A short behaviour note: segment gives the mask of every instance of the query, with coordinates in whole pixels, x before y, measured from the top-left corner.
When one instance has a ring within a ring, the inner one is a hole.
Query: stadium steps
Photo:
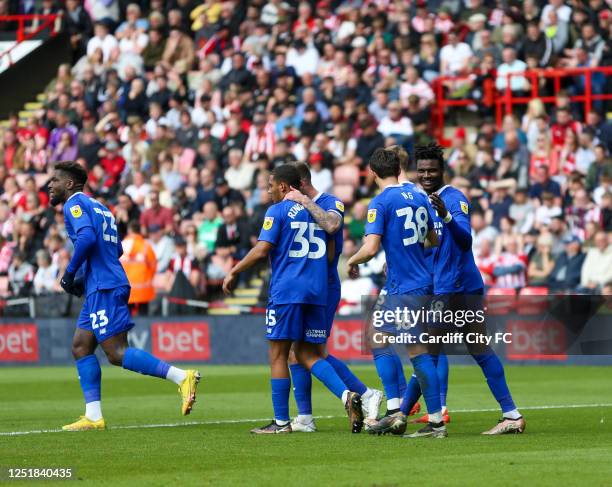
[[[233,294],[237,297],[256,297],[260,294],[260,290],[257,288],[244,288],[240,289],[236,289]]]
[[[263,279],[259,278],[253,278],[249,283],[249,285],[255,288],[261,287],[262,286],[264,282]]]
[[[229,306],[254,306],[258,304],[258,300],[256,296],[254,297],[232,297],[224,299],[224,303]]]
[[[208,314],[211,315],[221,316],[234,315],[239,315],[240,313],[241,312],[237,309],[233,308],[213,308],[208,310]]]
[[[25,127],[29,118],[35,116],[37,111],[44,108],[44,103],[46,99],[46,95],[43,93],[41,93],[36,96],[36,101],[25,102],[23,109],[18,112],[19,122],[19,127]],[[9,123],[8,120],[2,120],[0,123],[0,127],[7,127]]]

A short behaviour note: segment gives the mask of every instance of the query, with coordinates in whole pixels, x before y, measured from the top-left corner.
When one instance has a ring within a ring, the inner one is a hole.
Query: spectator
[[[28,295],[31,288],[32,288],[34,276],[34,267],[26,260],[25,255],[18,250],[13,256],[12,262],[8,270],[9,285],[11,291],[14,296],[24,296]]]
[[[150,207],[142,212],[140,217],[141,233],[144,235],[148,235],[148,229],[152,227],[163,229],[164,232],[169,233],[173,231],[174,225],[174,219],[173,212],[171,209],[161,206],[160,203],[159,192],[155,191],[151,191],[150,196]]]
[[[564,239],[565,249],[555,260],[555,264],[549,276],[548,283],[551,291],[575,291],[580,284],[581,276],[581,272],[586,255],[582,252],[580,239],[574,236]]]
[[[229,187],[228,182],[222,177],[220,177],[215,180],[215,193],[214,200],[218,208],[224,208],[229,205],[233,203],[239,203],[245,206],[245,200],[242,194],[238,191]]]
[[[49,254],[46,250],[42,249],[36,252],[36,264],[38,268],[35,273],[33,281],[34,291],[36,295],[52,293],[56,291],[56,280],[58,276],[58,268],[51,262],[51,258]]]
[[[525,77],[516,75],[523,73],[527,68],[526,63],[517,58],[516,50],[512,47],[505,47],[502,52],[502,59],[503,63],[498,67],[497,71],[496,88],[501,91],[505,91],[507,89],[508,83],[512,92],[516,95],[520,96],[526,92],[529,87],[527,79]],[[508,75],[512,75],[509,80],[508,79]]]
[[[115,61],[118,53],[118,44],[117,40],[113,35],[109,33],[109,27],[103,22],[97,21],[94,26],[94,36],[87,42],[87,55],[88,57],[92,56],[97,49],[101,49],[104,63]],[[97,3],[101,4],[101,1],[97,0]]]
[[[217,204],[213,201],[209,201],[203,205],[203,219],[198,228],[198,242],[205,247],[207,251],[211,253],[214,251],[219,229],[223,222],[223,219],[219,216]]]
[[[253,163],[243,159],[243,155],[241,149],[233,149],[229,151],[228,158],[229,167],[225,173],[225,178],[227,181],[230,188],[234,190],[248,190],[252,185],[255,166]]]
[[[594,293],[600,291],[603,285],[612,280],[612,246],[609,241],[609,238],[606,232],[600,231],[595,236],[594,242],[595,246],[591,248],[587,251],[586,256],[581,273],[581,288],[589,292]]]
[[[153,281],[158,266],[157,259],[154,249],[149,242],[146,241],[141,234],[138,221],[132,221],[127,226],[127,235],[122,243],[123,249],[123,254],[120,260],[123,267],[127,275],[131,288],[129,300],[129,304],[131,309],[138,313],[147,313],[149,304],[155,297],[155,292]],[[151,233],[156,233],[155,230],[159,227],[151,227]]]
[[[167,272],[167,285],[170,290],[178,272],[182,272],[194,289],[199,289],[201,275],[197,260],[188,254],[187,242],[185,240],[182,236],[177,236],[174,241],[175,253],[170,262]]]
[[[495,278],[495,282],[494,287],[501,288],[511,288],[516,289],[526,286],[526,278],[525,274],[526,268],[526,256],[520,252],[516,239],[510,239],[505,242],[505,247],[501,253],[496,258],[493,267],[493,274]]]
[[[222,210],[222,219],[223,223],[218,227],[217,235],[215,245],[215,249],[222,247],[229,248],[231,255],[238,260],[245,256],[250,246],[249,237],[249,231],[247,222],[243,219],[239,219],[233,206],[228,206]]]
[[[549,281],[549,277],[552,271],[555,266],[555,262],[551,252],[553,240],[551,236],[545,233],[544,235],[540,235],[537,241],[537,250],[529,262],[528,271],[528,282],[530,286],[546,286]]]
[[[160,274],[165,272],[168,268],[171,259],[174,254],[174,244],[172,239],[164,230],[164,228],[156,224],[152,224],[147,229],[148,238],[147,239],[155,254],[157,262],[157,266],[156,273]]]
[[[440,74],[448,76],[454,76],[467,72],[473,53],[468,43],[460,42],[459,36],[456,30],[452,30],[447,37],[448,43],[440,51]]]

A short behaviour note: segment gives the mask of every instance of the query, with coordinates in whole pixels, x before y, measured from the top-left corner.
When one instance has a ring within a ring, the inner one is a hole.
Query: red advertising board
[[[209,324],[206,322],[197,321],[199,322],[189,322],[175,323],[165,322],[152,324],[152,352],[159,358],[165,360],[209,360],[211,355],[210,351]]]
[[[566,333],[562,323],[552,320],[509,320],[506,324],[506,332],[511,334],[511,343],[507,345],[506,351],[506,355],[509,360],[567,360],[566,345]]]
[[[365,360],[370,358],[370,355],[365,355],[362,347],[363,331],[363,321],[357,320],[348,320],[346,321],[339,321],[335,322],[332,328],[332,332],[327,344],[328,352],[338,358],[344,360]]]
[[[35,324],[2,324],[0,327],[0,362],[39,362],[38,330]]]

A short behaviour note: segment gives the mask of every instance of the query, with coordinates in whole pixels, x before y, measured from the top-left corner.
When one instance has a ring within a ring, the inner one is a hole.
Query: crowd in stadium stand
[[[397,143],[408,149],[432,139],[431,114],[437,82],[451,98],[473,100],[467,109],[475,121],[474,128],[458,124],[447,152],[449,180],[471,198],[475,256],[488,287],[519,289],[528,285],[579,292],[598,292],[612,280],[612,125],[606,116],[612,109],[610,102],[596,101],[589,112],[569,97],[584,94],[585,76],[565,77],[559,87],[541,77],[539,94],[556,97],[551,105],[535,99],[504,118],[501,128],[495,127],[492,99],[507,87],[507,74],[533,69],[611,66],[612,12],[604,0],[440,0],[422,1],[364,0],[287,2],[280,0],[154,0],[129,3],[125,0],[65,0],[65,5],[46,0],[41,3],[0,1],[5,13],[49,13],[63,11],[62,27],[70,39],[74,63],[62,65],[45,91],[44,107],[24,123],[12,115],[0,138],[0,275],[9,277],[7,294],[15,296],[54,292],[71,255],[60,208],[49,208],[45,184],[54,161],[77,160],[89,171],[88,192],[113,209],[119,233],[124,240],[126,266],[137,265],[130,274],[167,292],[179,270],[199,298],[213,297],[225,273],[255,242],[267,207],[272,203],[266,189],[270,169],[295,160],[308,162],[316,189],[334,193],[346,202],[346,241],[340,269],[346,303],[381,286],[384,255],[363,267],[360,278],[349,280],[345,263],[363,235],[367,204],[375,189],[365,170],[369,156],[379,147]],[[611,93],[611,77],[598,72],[592,76],[592,94]],[[516,76],[509,79],[513,95],[528,94],[535,78]]]

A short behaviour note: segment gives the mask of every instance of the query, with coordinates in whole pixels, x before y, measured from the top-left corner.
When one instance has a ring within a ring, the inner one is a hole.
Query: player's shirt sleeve
[[[344,216],[344,210],[345,212],[344,204],[342,201],[337,198],[331,198],[330,200],[330,204],[328,204],[326,208],[323,208],[327,211],[339,215],[343,220]]]
[[[74,200],[66,203],[64,207],[64,216],[67,224],[69,223],[73,229],[75,234],[78,234],[80,229],[87,227],[93,228],[92,222],[79,200],[75,198]]]
[[[423,194],[424,205],[427,211],[428,217],[427,228],[428,226],[428,231],[433,229],[435,228],[434,223],[435,215],[435,211],[432,206],[429,200],[429,197],[425,194]]]
[[[278,244],[281,232],[281,223],[280,212],[278,211],[279,205],[273,205],[267,210],[258,239],[259,240],[268,242],[274,245]]]
[[[385,216],[384,207],[379,197],[375,197],[369,204],[366,218],[365,235],[374,234],[383,235],[385,224]]]
[[[467,199],[461,192],[450,196],[445,203],[447,204],[447,210],[452,214],[452,220],[446,224],[456,244],[464,251],[470,250],[472,245],[472,241],[470,219],[469,215],[470,209]]]

